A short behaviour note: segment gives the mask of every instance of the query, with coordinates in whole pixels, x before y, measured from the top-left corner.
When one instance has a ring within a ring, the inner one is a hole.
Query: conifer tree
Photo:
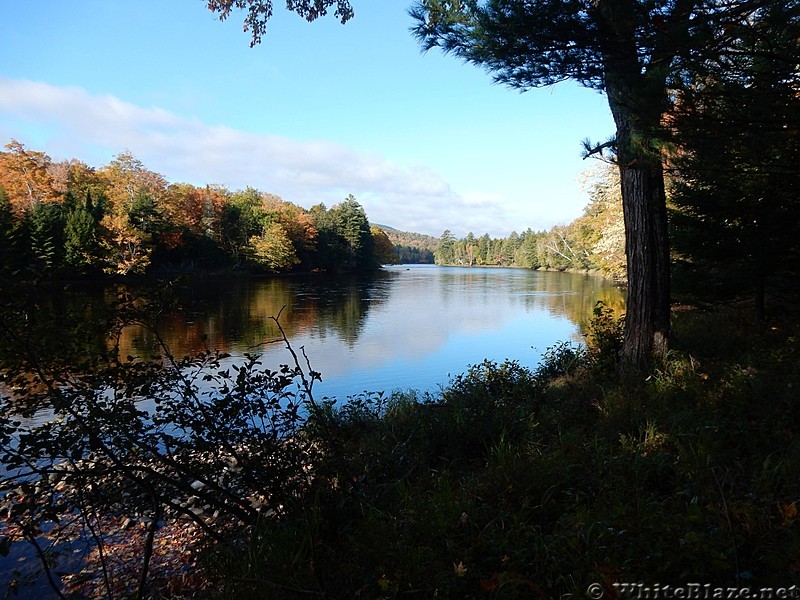
[[[672,216],[675,248],[701,286],[692,286],[691,292],[713,298],[732,298],[746,293],[752,298],[757,320],[765,317],[767,291],[779,291],[795,282],[800,251],[796,228],[800,217],[800,193],[796,184],[800,150],[800,2],[775,2],[731,32],[730,51],[696,65],[681,85],[673,123],[679,152],[673,164],[677,180],[672,198],[677,209]]]
[[[97,251],[97,222],[89,210],[80,206],[67,215],[64,230],[64,259],[68,266],[80,273],[90,267]]]
[[[435,260],[438,265],[451,265],[455,263],[455,255],[454,248],[456,240],[450,230],[445,230],[440,237],[440,240],[435,251]]]
[[[374,243],[366,213],[363,208],[351,194],[344,201],[333,208],[340,235],[344,241],[348,256],[347,263],[348,268],[359,270],[366,269],[376,266],[374,251]]]

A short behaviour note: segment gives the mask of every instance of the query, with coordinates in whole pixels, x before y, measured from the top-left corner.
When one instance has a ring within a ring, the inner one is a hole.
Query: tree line
[[[434,253],[436,263],[442,265],[515,267],[554,270],[592,270],[614,279],[621,280],[625,279],[625,239],[618,171],[608,166],[586,174],[590,201],[579,218],[566,225],[556,225],[549,230],[535,231],[529,228],[521,233],[515,231],[505,238],[492,238],[487,234],[477,237],[471,232],[461,239],[456,239],[450,230],[445,230],[441,236]]]
[[[393,244],[397,264],[434,264],[434,251],[439,242],[438,238],[429,235],[412,232],[402,231],[388,227],[382,227]]]
[[[767,130],[780,134],[795,131],[796,110],[750,110],[763,102],[789,105],[797,100],[800,75],[800,3],[796,0],[543,0],[415,0],[408,11],[415,22],[414,33],[424,50],[436,48],[488,71],[497,82],[522,91],[570,80],[605,94],[615,125],[614,136],[604,142],[584,144],[588,156],[610,152],[619,170],[626,240],[626,272],[629,283],[621,368],[625,370],[646,367],[655,359],[664,359],[669,349],[671,294],[671,257],[665,169],[670,167],[669,149],[675,112],[695,113],[702,125],[705,110],[714,109],[714,93],[730,93],[727,109],[717,103],[718,116],[727,110],[710,147],[713,160],[731,144],[733,163],[758,155],[759,170],[766,180],[774,157],[784,163],[786,144],[777,154],[769,141],[761,154],[759,136],[749,139],[744,131],[765,119]],[[252,34],[252,45],[260,43],[273,12],[272,2],[212,0],[206,6],[224,20],[234,7],[245,11],[245,30]],[[770,201],[762,202],[765,180],[757,181],[754,189],[730,183],[729,173],[719,167],[706,183],[715,179],[739,210],[748,204],[762,215],[770,212]],[[297,0],[286,7],[311,22],[331,10],[343,24],[355,16],[350,0]],[[745,218],[740,227],[764,231],[763,240],[771,239],[770,228],[785,226],[784,203],[778,203],[774,219]],[[719,223],[718,232],[738,246],[737,234],[727,226],[725,210],[712,206],[697,212]],[[763,266],[771,254],[756,247],[738,255],[742,264]],[[736,91],[743,92],[744,104],[738,104]],[[700,148],[696,146],[686,154],[699,156]],[[734,172],[750,175],[754,172],[737,168]],[[756,285],[765,286],[763,278],[756,276]],[[678,141],[691,147],[691,140]]]
[[[383,230],[370,224],[363,208],[352,195],[330,208],[321,203],[306,210],[277,196],[250,187],[233,192],[220,185],[195,186],[187,183],[168,183],[164,176],[146,168],[142,162],[128,151],[119,153],[106,165],[96,169],[78,160],[54,161],[45,153],[29,149],[13,139],[0,154],[0,269],[12,274],[78,277],[145,275],[157,272],[189,272],[199,270],[237,269],[273,273],[297,270],[352,271],[371,269],[387,262],[395,262],[392,244]]]

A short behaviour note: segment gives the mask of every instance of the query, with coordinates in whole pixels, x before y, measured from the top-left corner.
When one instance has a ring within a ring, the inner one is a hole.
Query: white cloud
[[[0,132],[49,153],[57,159],[74,157],[99,166],[124,149],[129,149],[149,167],[173,180],[198,184],[219,183],[234,189],[252,186],[305,206],[321,202],[332,205],[351,192],[363,204],[371,221],[403,229],[436,235],[449,228],[458,236],[472,229],[478,234],[506,235],[515,226],[507,212],[505,199],[496,194],[454,191],[440,175],[424,165],[399,165],[379,155],[362,152],[331,141],[320,140],[300,141],[278,136],[252,134],[221,125],[210,125],[180,116],[157,107],[143,108],[109,95],[94,95],[79,87],[59,87],[45,83],[0,78]]]

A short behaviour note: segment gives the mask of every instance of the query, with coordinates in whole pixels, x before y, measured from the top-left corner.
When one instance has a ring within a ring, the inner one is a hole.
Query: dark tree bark
[[[646,366],[651,359],[664,358],[669,348],[670,319],[669,248],[664,183],[664,179],[660,164],[620,164],[622,187],[623,209],[626,232],[635,231],[636,235],[626,235],[626,249],[628,284],[628,294],[623,349],[623,369]]]

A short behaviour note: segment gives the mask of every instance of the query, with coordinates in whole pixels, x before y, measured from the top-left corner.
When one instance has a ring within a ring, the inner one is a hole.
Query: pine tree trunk
[[[662,160],[653,142],[653,133],[657,131],[661,116],[659,96],[651,97],[638,76],[634,61],[621,61],[616,62],[617,71],[610,69],[607,75],[607,90],[610,108],[616,124],[616,151],[620,172],[626,243],[628,290],[623,346],[620,367],[623,372],[646,368],[653,360],[665,357],[669,348],[670,308],[670,269],[665,186]]]
[[[620,164],[625,229],[628,284],[628,293],[622,357],[624,369],[646,367],[653,359],[664,358],[669,348],[670,304],[669,249],[664,181],[661,163],[652,159]]]

